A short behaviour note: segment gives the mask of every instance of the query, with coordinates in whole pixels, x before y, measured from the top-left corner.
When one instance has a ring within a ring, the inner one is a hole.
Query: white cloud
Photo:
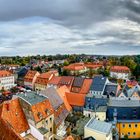
[[[77,29],[64,26],[55,21],[45,18],[37,19],[39,18],[26,18],[24,19],[15,21],[5,22],[0,22],[0,55],[21,55],[42,54],[73,53],[106,54],[115,54],[113,53],[122,54],[133,54],[140,53],[140,47],[138,47],[140,44],[140,25],[134,21],[130,21],[127,19],[114,19],[94,24],[91,26],[84,29]],[[136,45],[137,50],[134,49]]]

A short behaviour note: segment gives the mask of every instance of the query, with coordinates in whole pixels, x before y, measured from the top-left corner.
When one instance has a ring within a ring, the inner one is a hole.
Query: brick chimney
[[[9,103],[6,103],[6,107],[7,111],[11,110],[9,108]]]

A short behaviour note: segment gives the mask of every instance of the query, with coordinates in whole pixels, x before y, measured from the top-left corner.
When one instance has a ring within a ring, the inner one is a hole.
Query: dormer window
[[[50,113],[51,112],[47,109],[46,108],[45,112],[48,116]]]
[[[42,119],[43,117],[41,113],[39,112],[38,111],[37,115],[39,119]]]

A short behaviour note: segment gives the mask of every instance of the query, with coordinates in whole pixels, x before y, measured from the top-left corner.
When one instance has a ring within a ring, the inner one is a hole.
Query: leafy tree
[[[140,64],[138,64],[135,68],[133,72],[133,74],[136,78],[137,80],[140,76]]]
[[[42,73],[42,70],[39,66],[35,68],[35,70],[41,73]]]
[[[66,60],[63,64],[64,66],[68,66],[69,64],[68,60],[67,62]]]

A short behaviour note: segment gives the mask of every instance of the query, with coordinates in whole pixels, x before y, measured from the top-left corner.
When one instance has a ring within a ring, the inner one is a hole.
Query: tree
[[[61,67],[58,67],[58,72],[60,76],[62,73]]]
[[[42,70],[39,66],[35,68],[35,70],[41,73],[42,73]]]
[[[62,75],[64,76],[68,76],[69,75],[67,70],[63,70]]]
[[[133,72],[133,74],[136,78],[137,80],[140,76],[140,64],[138,64],[135,68]]]
[[[64,66],[68,66],[69,64],[68,60],[67,62],[66,60],[63,64]]]

